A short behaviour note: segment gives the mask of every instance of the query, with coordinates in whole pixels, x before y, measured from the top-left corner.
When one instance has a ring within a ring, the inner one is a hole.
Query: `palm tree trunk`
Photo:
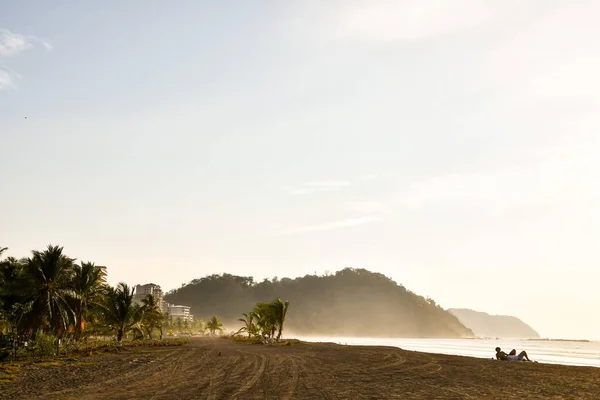
[[[78,341],[80,340],[82,334],[83,314],[81,307],[76,316],[75,327],[75,340]]]
[[[117,347],[121,347],[122,345],[122,340],[124,333],[124,328],[122,327],[120,328],[119,329],[117,335]]]

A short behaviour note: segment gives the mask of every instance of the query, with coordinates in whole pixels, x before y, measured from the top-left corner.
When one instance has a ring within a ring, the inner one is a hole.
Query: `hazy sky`
[[[10,247],[8,255],[23,256],[50,243],[63,245],[69,255],[109,267],[109,282],[160,283],[166,290],[207,274],[227,272],[258,277],[297,276],[354,267],[381,272],[445,307],[460,307],[519,316],[545,336],[600,338],[600,251],[600,3],[593,1],[454,0],[356,1],[198,1],[12,2],[0,0],[0,245]]]

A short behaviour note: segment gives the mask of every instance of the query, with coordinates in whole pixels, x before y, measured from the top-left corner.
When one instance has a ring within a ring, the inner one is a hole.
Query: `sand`
[[[172,348],[131,349],[115,354],[94,355],[71,361],[22,366],[15,382],[0,384],[0,399],[269,399],[535,399],[600,399],[600,368],[492,361],[487,359],[420,353],[385,347],[343,346],[332,344],[297,343],[287,346],[269,346],[236,342],[230,339],[193,338],[187,346]]]

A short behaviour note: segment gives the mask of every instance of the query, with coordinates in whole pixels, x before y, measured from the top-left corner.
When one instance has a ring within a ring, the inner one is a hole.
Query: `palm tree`
[[[106,321],[117,334],[117,346],[121,347],[123,336],[130,330],[138,325],[141,320],[142,314],[142,308],[135,306],[133,302],[134,288],[130,288],[126,283],[120,282],[116,288],[109,287],[107,292],[106,301],[104,308]]]
[[[282,302],[282,301],[279,297],[273,304],[275,312],[276,318],[276,323],[278,330],[277,341],[280,341],[282,334],[284,324],[287,313],[289,306],[289,301]]]
[[[206,329],[208,329],[211,334],[211,335],[215,335],[216,331],[222,332],[223,328],[223,325],[219,319],[215,316],[213,316],[206,324]]]
[[[45,251],[32,251],[32,257],[24,261],[22,278],[18,285],[19,291],[25,295],[25,302],[31,302],[31,311],[29,317],[29,325],[34,334],[47,323],[59,338],[67,329],[68,323],[74,319],[73,311],[68,301],[76,296],[70,284],[73,273],[74,260],[64,255],[62,247],[49,245]]]
[[[13,257],[9,257],[0,262],[0,335],[4,334],[13,333],[19,329],[20,322],[23,316],[29,313],[31,307],[20,307],[14,308],[15,305],[23,306],[24,297],[19,289],[17,284],[22,277],[23,263]],[[0,254],[5,249],[0,248]],[[15,318],[18,313],[19,318]]]
[[[97,310],[99,309],[106,293],[107,288],[104,282],[104,271],[90,262],[80,264],[74,266],[74,273],[72,281],[72,286],[75,293],[74,301],[75,321],[75,337],[78,341],[85,327],[86,317],[89,311],[94,309]]]
[[[19,260],[13,257],[7,257],[4,261],[0,261],[0,285],[9,284],[17,279],[21,274],[23,264],[22,260]]]
[[[148,294],[145,298],[142,299],[142,308],[143,314],[142,323],[144,327],[149,338],[152,339],[152,332],[155,328],[159,328],[161,331],[161,339],[162,337],[162,324],[164,320],[164,316],[161,311],[157,303],[155,298],[152,294]]]
[[[237,319],[245,325],[239,329],[236,335],[245,332],[248,334],[248,338],[257,335],[258,331],[258,328],[254,322],[255,314],[252,312],[246,314],[246,313],[242,314],[244,318]]]
[[[268,336],[269,338],[273,338],[278,327],[277,322],[277,316],[275,308],[273,303],[266,302],[262,302],[257,304],[252,312],[255,316],[256,320],[256,324],[262,336]]]
[[[4,261],[0,261],[0,304],[3,300],[6,305],[9,305],[22,300],[22,291],[17,288],[19,281],[23,275],[23,262],[12,257],[8,257]]]

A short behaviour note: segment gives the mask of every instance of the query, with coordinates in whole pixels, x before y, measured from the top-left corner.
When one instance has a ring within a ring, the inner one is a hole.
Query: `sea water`
[[[362,338],[340,337],[299,337],[298,339],[311,342],[326,342],[349,345],[387,346],[396,347],[408,350],[431,353],[455,355],[483,358],[495,358],[495,347],[500,347],[507,353],[514,349],[519,353],[523,350],[527,351],[528,355],[532,360],[544,363],[600,367],[600,342],[533,340],[505,339],[420,339],[398,338]]]

